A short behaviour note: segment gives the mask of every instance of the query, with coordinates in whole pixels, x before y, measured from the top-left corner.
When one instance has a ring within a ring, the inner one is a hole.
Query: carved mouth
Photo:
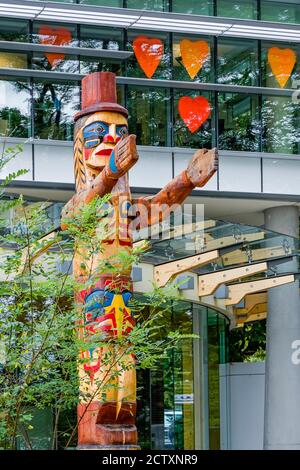
[[[104,156],[108,156],[112,153],[113,149],[114,148],[111,148],[107,149],[102,149],[95,153],[97,154],[94,155]]]

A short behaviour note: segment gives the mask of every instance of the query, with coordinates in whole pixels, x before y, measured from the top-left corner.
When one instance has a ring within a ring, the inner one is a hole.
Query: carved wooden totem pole
[[[100,196],[110,193],[116,229],[113,238],[110,234],[103,243],[104,247],[98,255],[99,261],[109,258],[121,250],[132,250],[132,241],[129,227],[129,211],[133,202],[131,196],[128,178],[128,171],[138,160],[136,145],[136,136],[128,134],[127,110],[117,103],[115,74],[108,72],[97,72],[85,77],[82,81],[82,109],[75,117],[74,144],[74,160],[76,193],[64,208],[63,217],[66,221],[81,206]],[[97,383],[108,380],[106,367],[100,363],[104,348],[95,348],[86,352],[86,362],[79,366],[80,388],[83,393],[93,397],[90,403],[84,400],[78,404],[78,449],[138,449],[135,421],[136,409],[136,376],[133,357],[129,355],[122,360],[129,365],[118,370],[118,363],[115,368],[119,376],[111,379],[114,383],[105,396],[97,392]],[[128,304],[132,293],[131,266],[117,275],[97,273],[97,263],[93,263],[92,273],[95,280],[92,288],[81,290],[76,296],[76,300],[83,311],[82,325],[87,337],[94,331],[104,331],[110,338],[115,334],[126,334],[135,326]],[[203,150],[196,151],[187,168],[156,195],[151,198],[140,198],[135,202],[144,214],[146,209],[147,216],[139,220],[140,226],[150,225],[157,222],[157,211],[151,215],[151,205],[166,207],[182,203],[194,187],[204,185],[217,169],[217,154],[215,150]],[[86,283],[87,275],[82,269],[82,252],[76,250],[74,261],[74,275],[79,282]]]

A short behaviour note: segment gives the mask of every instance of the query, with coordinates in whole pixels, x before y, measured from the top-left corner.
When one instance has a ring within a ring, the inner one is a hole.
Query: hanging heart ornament
[[[46,45],[50,45],[61,46],[70,44],[72,39],[71,31],[66,28],[62,27],[53,28],[46,26],[41,26],[39,29],[40,43]],[[65,53],[45,53],[46,58],[52,67],[56,65],[59,61],[65,58]]]
[[[139,36],[134,39],[133,44],[133,49],[137,60],[141,68],[145,74],[149,78],[151,79],[160,63],[164,53],[164,47],[163,43],[160,39],[156,38],[151,38],[143,36]]]
[[[193,98],[188,96],[184,96],[179,99],[178,106],[179,114],[191,133],[195,133],[200,127],[209,117],[211,113],[211,106],[209,102],[205,97],[201,96]]]
[[[285,49],[281,49],[277,47],[273,47],[268,50],[268,62],[275,77],[281,88],[284,88],[291,75],[297,59],[296,54],[293,50],[287,48]]]
[[[182,62],[189,75],[193,80],[208,59],[210,55],[210,48],[209,44],[205,41],[201,40],[193,41],[186,39],[180,40],[180,50],[181,54]]]

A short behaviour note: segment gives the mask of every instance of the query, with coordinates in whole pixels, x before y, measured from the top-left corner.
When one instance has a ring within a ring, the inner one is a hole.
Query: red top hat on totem
[[[75,120],[81,117],[95,112],[104,111],[116,112],[128,117],[128,111],[122,106],[117,103],[116,75],[111,72],[96,72],[86,76],[82,80],[82,110],[75,115]]]

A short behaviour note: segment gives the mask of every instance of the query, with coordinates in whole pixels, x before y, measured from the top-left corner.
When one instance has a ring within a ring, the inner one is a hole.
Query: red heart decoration
[[[41,44],[50,45],[61,46],[70,44],[72,38],[71,31],[63,27],[53,28],[44,25],[39,28],[40,42]],[[52,67],[58,62],[65,58],[65,54],[55,53],[45,53],[46,58]]]
[[[200,96],[193,98],[188,96],[184,96],[179,99],[178,106],[179,113],[182,119],[190,131],[190,132],[195,133],[203,123],[207,120],[211,113],[211,107],[209,102],[204,96]]]
[[[161,61],[164,51],[164,47],[163,43],[160,39],[156,38],[151,38],[143,36],[139,36],[134,39],[133,44],[133,48],[137,61],[147,77],[151,78],[154,74]]]

